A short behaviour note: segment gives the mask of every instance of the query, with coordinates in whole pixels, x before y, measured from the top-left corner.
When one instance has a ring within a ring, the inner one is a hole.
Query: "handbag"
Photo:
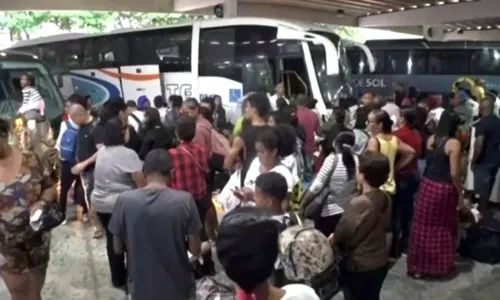
[[[317,220],[320,217],[324,202],[330,194],[330,190],[328,186],[325,186],[314,198],[313,200],[306,204],[301,206],[301,213],[305,219]],[[334,153],[334,159],[332,167],[328,174],[328,180],[330,179],[334,172],[337,166],[338,162],[338,156]],[[307,190],[311,189],[309,186]],[[314,178],[313,180],[313,181],[317,178]],[[308,193],[303,193],[304,195]]]
[[[35,231],[38,232],[50,231],[52,229],[60,225],[64,220],[64,216],[56,203],[55,203],[45,205],[42,209],[42,213],[40,217],[39,226]]]

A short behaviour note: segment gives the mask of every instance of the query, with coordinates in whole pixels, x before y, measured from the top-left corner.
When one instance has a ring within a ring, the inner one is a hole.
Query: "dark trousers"
[[[392,218],[391,223],[393,236],[391,256],[398,257],[401,251],[405,251],[407,247],[413,214],[413,208],[415,196],[418,186],[416,176],[412,175],[407,176],[396,178],[396,193],[392,205]]]
[[[125,262],[125,255],[116,253],[113,246],[113,234],[109,231],[108,227],[111,216],[111,214],[107,213],[96,213],[102,225],[105,230],[106,238],[106,247],[112,282],[113,286],[118,287],[126,286],[125,285],[127,281],[127,272]]]
[[[371,271],[361,272],[349,271],[345,269],[341,269],[341,278],[344,295],[345,300],[380,300],[380,292],[384,281],[388,272],[388,264],[382,267]]]
[[[335,232],[336,227],[342,216],[342,214],[336,214],[336,215],[325,217],[320,217],[316,223],[315,221],[315,228],[321,232],[327,237],[328,237],[333,233]]]
[[[206,233],[205,226],[205,222],[206,216],[208,212],[212,205],[211,199],[207,196],[205,199],[195,200],[200,219],[203,226],[200,235],[201,242],[208,241],[208,237]],[[210,251],[207,253],[202,255],[203,263],[204,264],[196,266],[195,275],[197,277],[211,275],[215,275],[215,265],[212,258],[212,252]]]
[[[74,163],[65,161],[61,161],[60,188],[59,209],[66,218],[67,203],[68,193],[74,182],[74,198],[75,204],[79,205],[86,208],[84,197],[84,193],[81,181],[80,176],[72,174],[71,169],[74,165]]]

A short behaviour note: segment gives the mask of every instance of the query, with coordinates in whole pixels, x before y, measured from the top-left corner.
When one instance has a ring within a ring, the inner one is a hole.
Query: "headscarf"
[[[140,96],[138,99],[137,103],[137,107],[139,111],[144,111],[146,107],[145,107],[149,100],[146,96]]]

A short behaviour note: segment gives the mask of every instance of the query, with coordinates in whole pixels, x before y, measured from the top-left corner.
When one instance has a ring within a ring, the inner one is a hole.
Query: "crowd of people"
[[[0,118],[0,210],[0,272],[14,300],[40,300],[49,258],[51,229],[65,223],[70,190],[74,190],[75,217],[78,222],[90,221],[94,228],[94,238],[105,238],[112,286],[125,290],[135,300],[161,299],[166,295],[173,300],[204,299],[218,288],[207,290],[196,286],[195,278],[207,278],[216,274],[213,249],[225,275],[231,282],[229,299],[277,300],[282,299],[330,299],[341,288],[347,299],[377,300],[391,262],[406,254],[408,275],[414,278],[443,278],[453,273],[458,237],[458,214],[469,213],[477,201],[481,215],[488,211],[500,162],[500,121],[495,115],[495,97],[487,93],[478,100],[466,89],[457,89],[450,97],[448,106],[441,98],[398,86],[390,99],[364,92],[359,100],[347,99],[341,103],[357,103],[334,108],[330,119],[323,121],[314,109],[315,101],[304,94],[286,100],[282,85],[277,85],[275,96],[252,92],[242,99],[242,117],[233,125],[226,120],[226,113],[218,96],[199,100],[172,95],[166,100],[159,96],[152,103],[145,96],[133,102],[113,98],[94,111],[91,99],[75,94],[67,99],[66,113],[56,140],[47,132],[18,128],[9,121]],[[465,176],[473,177],[473,191],[465,191],[463,184]],[[36,104],[26,111],[39,110],[38,99]],[[212,196],[221,207],[216,210]],[[25,123],[30,120],[22,111]],[[469,147],[473,153],[468,160]]]

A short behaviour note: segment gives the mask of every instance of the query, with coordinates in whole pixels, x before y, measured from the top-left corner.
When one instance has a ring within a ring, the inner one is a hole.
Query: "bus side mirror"
[[[57,76],[56,74],[56,82],[58,87],[61,88],[63,87],[63,80],[62,75],[58,74]]]

